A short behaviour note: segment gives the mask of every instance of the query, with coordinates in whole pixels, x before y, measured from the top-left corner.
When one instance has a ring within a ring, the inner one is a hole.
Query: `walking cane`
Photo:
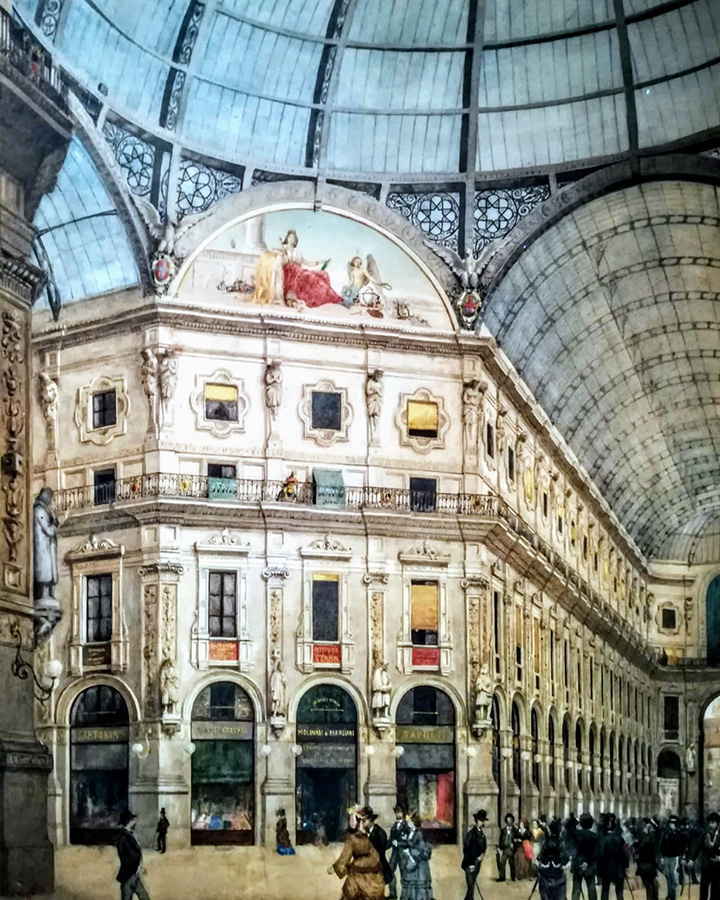
[[[538,885],[539,876],[537,876],[534,883],[528,899],[529,900],[532,898]]]
[[[475,884],[475,888],[480,899],[480,900],[484,900],[484,897],[480,889],[480,887],[478,883],[479,877],[479,872],[478,874],[478,879],[476,879]]]

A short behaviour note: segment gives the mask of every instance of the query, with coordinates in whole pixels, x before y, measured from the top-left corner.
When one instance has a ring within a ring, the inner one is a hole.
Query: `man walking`
[[[707,817],[707,827],[704,839],[702,855],[702,866],[700,888],[700,900],[711,900],[720,895],[720,816],[715,812],[711,812]]]
[[[461,867],[465,873],[467,887],[465,900],[473,900],[475,885],[480,872],[482,861],[487,848],[487,841],[484,831],[484,824],[488,818],[485,809],[480,809],[473,814],[474,824],[467,832],[464,840]]]
[[[399,861],[399,851],[398,846],[406,817],[406,812],[403,807],[396,805],[394,809],[395,820],[391,827],[389,837],[389,844],[391,848],[391,853],[389,865],[390,867],[391,879],[389,883],[389,889],[388,900],[396,900],[397,894],[396,878],[395,874]]]
[[[607,815],[605,831],[599,846],[598,873],[601,883],[601,900],[609,900],[611,886],[614,886],[616,900],[623,900],[624,892],[624,885],[628,863],[627,848],[620,825],[613,813]]]
[[[588,813],[583,813],[579,820],[580,828],[576,831],[575,842],[576,851],[573,857],[571,869],[573,875],[572,900],[581,900],[583,881],[586,887],[588,900],[596,900],[596,893],[595,882],[597,867],[598,835],[591,830],[595,819]]]
[[[655,830],[650,819],[644,819],[642,833],[634,847],[637,874],[642,880],[646,895],[646,900],[658,900],[657,863],[657,848]]]
[[[167,835],[169,827],[169,821],[166,815],[165,808],[161,808],[160,815],[156,830],[157,840],[157,851],[161,853],[166,853]]]
[[[667,824],[660,838],[660,853],[662,869],[667,885],[667,900],[676,900],[677,889],[679,878],[679,871],[680,861],[686,850],[686,838],[678,828],[678,816],[673,814],[669,816]]]
[[[120,821],[121,830],[117,842],[117,849],[120,865],[116,880],[120,883],[121,891],[121,900],[131,900],[135,896],[142,900],[151,900],[140,877],[142,858],[142,852],[134,833],[137,817],[127,809],[121,814]]]
[[[514,823],[515,819],[513,814],[509,813],[505,817],[505,823],[500,832],[496,856],[499,882],[505,881],[506,868],[509,863],[511,881],[516,881],[515,853],[522,843],[520,832]]]

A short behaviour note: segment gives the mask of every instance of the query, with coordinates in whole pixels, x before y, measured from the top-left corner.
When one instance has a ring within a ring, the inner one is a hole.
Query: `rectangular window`
[[[332,392],[312,391],[311,413],[312,429],[341,431],[342,426],[342,398],[340,393]]]
[[[92,394],[92,427],[96,429],[116,424],[117,418],[116,390],[109,390]]]
[[[542,499],[542,507],[543,517],[547,519],[549,509],[548,506],[548,496],[547,492],[543,492]]]
[[[582,554],[583,560],[587,560],[588,552],[588,540],[587,535],[583,535],[582,544]]]
[[[556,650],[555,645],[555,635],[554,631],[550,630],[549,637],[550,670],[551,692],[554,697],[555,693],[555,682],[556,678],[555,665],[555,654]]]
[[[312,580],[312,641],[336,643],[339,641],[339,576],[331,574],[315,574]]]
[[[664,607],[661,612],[662,619],[661,617],[662,628],[664,629],[675,630],[677,623],[676,614],[676,610],[672,608]]]
[[[417,437],[436,438],[438,434],[439,420],[437,403],[430,401],[407,400],[407,419],[408,435]]]
[[[563,532],[563,518],[559,515],[557,521],[557,526],[558,534],[562,534]]]
[[[236,386],[230,385],[207,383],[204,388],[205,414],[206,420],[212,420],[238,422],[238,390]]]
[[[565,692],[566,702],[569,702],[569,645],[567,640],[565,639],[563,649],[563,683]]]
[[[679,736],[679,697],[666,695],[663,699],[663,722],[665,740],[678,740]]]
[[[411,510],[419,512],[425,512],[434,511],[436,507],[437,480],[432,478],[414,477],[410,477],[410,506]]]
[[[486,452],[489,458],[494,458],[495,448],[495,443],[494,428],[491,423],[487,423],[486,428]]]
[[[411,586],[411,624],[412,644],[418,646],[438,646],[439,597],[438,583],[434,581],[419,581],[413,580]]]
[[[498,591],[493,591],[493,634],[495,665],[495,673],[499,675],[501,672],[501,649],[500,596]]]
[[[86,592],[87,596],[86,609],[86,642],[91,643],[107,642],[111,639],[112,627],[112,574],[103,574],[86,577]]]
[[[236,573],[214,571],[209,573],[209,633],[211,637],[230,638],[237,636],[237,594]]]
[[[589,666],[589,695],[591,700],[594,700],[594,663],[592,659],[590,659]]]
[[[208,463],[207,468],[208,478],[229,479],[236,479],[236,465]]]
[[[116,475],[114,467],[109,469],[98,470],[93,473],[94,505],[102,505],[114,502],[116,495]]]
[[[524,662],[523,645],[524,641],[523,614],[520,607],[516,605],[515,612],[515,640],[516,648],[515,653],[516,675],[516,681],[522,682],[523,676],[523,668]]]
[[[513,447],[508,447],[507,451],[507,455],[508,477],[513,482],[515,478],[515,453]]]
[[[208,473],[208,481],[207,486],[208,494],[208,498],[212,500],[233,500],[237,498],[237,492],[236,469],[235,465],[225,464],[208,463],[207,469]]]

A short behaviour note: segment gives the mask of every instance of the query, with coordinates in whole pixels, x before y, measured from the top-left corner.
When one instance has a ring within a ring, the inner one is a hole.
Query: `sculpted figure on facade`
[[[526,504],[529,509],[534,509],[536,493],[534,467],[526,446],[527,442],[527,436],[522,432],[518,437],[516,448],[517,462],[519,476],[522,487],[523,497]]]
[[[383,370],[377,369],[368,374],[365,388],[369,430],[369,435],[370,443],[375,443],[377,436],[377,430],[382,408],[384,387],[383,386]]]
[[[58,579],[57,548],[57,532],[59,521],[52,508],[53,492],[50,487],[43,487],[36,498],[33,509],[33,580],[37,638],[41,640],[46,639],[62,616],[62,612],[59,602],[54,595]]]
[[[179,700],[179,680],[176,668],[174,662],[167,656],[161,664],[159,675],[161,699],[161,707],[164,714],[174,714]]]
[[[480,382],[477,378],[465,382],[462,395],[463,411],[464,441],[465,453],[475,457],[477,453],[478,443],[483,423],[483,406],[484,394],[488,385]]]
[[[151,348],[144,348],[141,353],[142,359],[140,373],[141,380],[148,405],[150,426],[149,430],[156,431],[159,425],[158,412],[158,360],[156,355]]]
[[[47,372],[42,371],[39,374],[38,394],[42,412],[46,425],[47,440],[48,450],[52,451],[56,449],[57,437],[58,387],[56,382],[50,376]]]
[[[480,728],[487,727],[490,720],[490,716],[493,694],[493,683],[490,677],[487,663],[483,663],[478,674],[475,684],[475,720],[474,724],[476,728]]]
[[[286,714],[287,700],[287,682],[281,659],[276,659],[270,678],[271,719],[277,720],[284,719]]]
[[[276,360],[269,362],[266,367],[264,376],[265,386],[265,403],[272,419],[275,420],[281,404],[282,394],[282,374],[280,362]]]
[[[178,365],[175,351],[171,348],[166,348],[158,360],[158,378],[162,424],[168,424],[171,420],[171,406],[174,396],[177,383],[177,375]]]
[[[694,773],[696,768],[696,755],[695,748],[692,744],[688,744],[686,751],[686,768],[688,773]]]
[[[378,663],[375,667],[372,677],[372,694],[371,703],[373,719],[382,721],[389,720],[390,716],[391,681],[386,663]]]

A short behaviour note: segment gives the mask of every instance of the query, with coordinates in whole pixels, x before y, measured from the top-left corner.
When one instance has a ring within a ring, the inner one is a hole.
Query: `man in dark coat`
[[[140,877],[142,861],[142,851],[134,833],[137,817],[127,809],[121,814],[120,821],[121,829],[116,843],[120,866],[116,879],[121,885],[121,900],[131,900],[135,895],[141,900],[151,900]]]
[[[662,862],[662,869],[666,879],[667,887],[667,900],[676,900],[677,889],[679,880],[680,861],[686,852],[686,837],[678,827],[678,817],[674,814],[669,816],[667,824],[661,835],[659,849]]]
[[[505,881],[506,866],[509,863],[511,881],[516,881],[515,852],[521,845],[522,841],[520,831],[514,824],[515,819],[513,814],[509,813],[505,817],[505,823],[500,832],[496,854],[498,873],[498,881]]]
[[[579,822],[580,828],[576,830],[575,841],[575,853],[573,857],[571,870],[573,875],[572,900],[579,900],[582,894],[583,881],[587,889],[587,900],[596,900],[595,880],[597,871],[598,843],[598,836],[592,829],[595,819],[588,813],[583,813],[580,817]]]
[[[643,882],[646,894],[646,900],[658,900],[658,889],[657,874],[658,870],[657,855],[657,840],[654,827],[650,819],[646,819],[643,824],[642,832],[634,847],[634,854],[636,862],[636,872]]]
[[[565,900],[566,894],[566,882],[565,867],[570,859],[561,840],[561,830],[562,824],[558,818],[549,825],[548,832],[536,861],[539,892],[541,900]]]
[[[715,812],[711,812],[707,817],[707,824],[701,857],[702,863],[700,890],[700,900],[711,900],[720,895],[720,816]]]
[[[384,879],[386,884],[390,884],[393,880],[393,873],[388,862],[386,855],[389,843],[387,834],[383,828],[376,824],[377,815],[374,812],[371,807],[367,806],[359,810],[358,817],[364,819],[366,823],[367,836],[379,855]]]
[[[621,828],[614,814],[608,814],[606,818],[604,833],[600,839],[597,870],[601,883],[601,900],[609,900],[611,884],[614,886],[616,900],[623,900],[624,892],[624,886],[628,864],[628,854]]]
[[[399,863],[399,856],[398,843],[401,839],[401,833],[404,828],[406,817],[406,810],[397,804],[394,808],[395,820],[391,827],[389,837],[389,843],[392,848],[390,861],[391,879],[389,883],[389,889],[388,900],[394,900],[397,896],[397,891],[395,873]]]
[[[169,829],[169,821],[167,818],[165,808],[161,808],[160,815],[156,830],[157,840],[157,850],[162,853],[166,853],[167,841],[167,833]]]
[[[487,841],[484,831],[484,824],[488,818],[485,809],[480,809],[473,814],[474,824],[466,833],[463,846],[463,854],[461,866],[465,873],[467,887],[465,900],[473,900],[475,884],[479,875],[482,860],[487,848]]]

